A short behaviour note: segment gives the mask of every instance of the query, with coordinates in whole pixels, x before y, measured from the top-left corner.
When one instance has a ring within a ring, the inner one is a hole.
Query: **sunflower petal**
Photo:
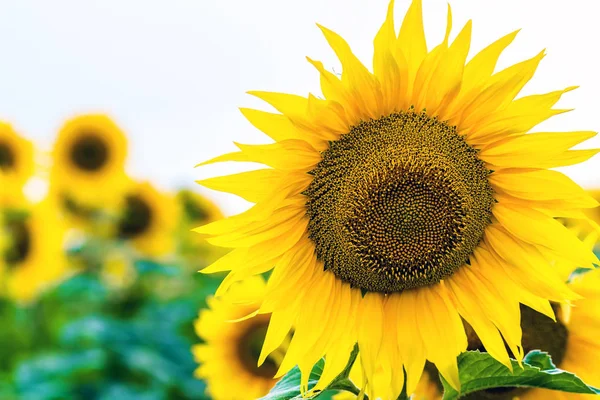
[[[322,26],[318,25],[329,44],[336,54],[342,65],[342,82],[348,90],[352,93],[354,101],[361,105],[360,109],[363,110],[363,116],[375,118],[379,116],[379,111],[382,100],[379,86],[376,80],[373,76],[357,57],[353,54],[349,46],[344,39],[332,31]]]
[[[408,64],[408,70],[409,82],[413,82],[421,63],[424,59],[427,53],[427,48],[424,29],[422,13],[422,0],[413,0],[406,14],[399,32],[398,41],[399,50],[407,60]]]

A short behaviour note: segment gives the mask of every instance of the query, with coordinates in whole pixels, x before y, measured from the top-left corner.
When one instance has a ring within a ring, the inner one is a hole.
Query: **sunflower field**
[[[600,191],[585,190],[556,168],[585,163],[600,151],[581,144],[597,135],[594,131],[541,131],[535,126],[569,110],[554,108],[561,97],[577,87],[553,88],[543,94],[521,95],[523,89],[533,78],[546,51],[503,69],[496,67],[501,53],[516,39],[517,30],[474,52],[471,20],[454,33],[450,5],[445,36],[439,45],[426,44],[422,0],[411,0],[399,25],[392,0],[380,29],[375,33],[372,65],[361,62],[341,35],[318,25],[342,67],[340,73],[307,56],[319,79],[321,92],[304,96],[269,91],[249,91],[276,111],[240,108],[246,120],[268,137],[264,144],[236,144],[238,150],[201,161],[197,168],[224,162],[255,163],[260,167],[196,181],[205,188],[238,196],[253,204],[241,214],[227,216],[192,183],[171,191],[127,173],[128,137],[115,120],[104,114],[82,114],[66,120],[55,136],[52,149],[43,148],[7,123],[0,123],[0,400],[118,399],[153,400],[201,399],[230,400],[354,399],[365,400],[494,400],[591,399],[600,396]]]

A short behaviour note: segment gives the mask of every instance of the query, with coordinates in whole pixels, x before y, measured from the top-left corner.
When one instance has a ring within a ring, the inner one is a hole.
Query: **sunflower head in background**
[[[219,207],[213,202],[204,196],[191,190],[184,190],[186,189],[178,191],[177,198],[182,206],[183,210],[183,216],[189,225],[196,227],[200,224],[206,224],[223,218],[223,214]]]
[[[64,277],[67,272],[67,262],[64,251],[65,228],[57,214],[57,208],[47,200],[41,203],[32,205],[24,204],[20,208],[4,209],[1,228],[4,234],[3,247],[0,252],[0,274],[2,278],[4,294],[20,302],[28,302],[33,300],[40,291]]]
[[[81,115],[66,122],[59,132],[53,150],[53,163],[51,173],[51,192],[58,197],[68,211],[74,214],[87,212],[95,207],[107,208],[116,206],[122,198],[123,191],[127,185],[127,178],[124,171],[124,165],[127,153],[127,144],[125,135],[117,125],[107,115]]]
[[[585,210],[585,213],[589,220],[580,221],[580,229],[585,232],[593,231],[600,232],[600,207],[597,207]],[[592,189],[587,191],[595,200],[600,202],[600,189]],[[570,225],[575,225],[576,221],[572,220]]]
[[[146,256],[153,257],[164,256],[174,250],[174,234],[180,214],[180,210],[173,196],[159,191],[150,182],[133,182],[125,193],[123,204],[115,229],[115,236],[132,244],[135,250]]]
[[[204,196],[191,190],[179,190],[176,196],[182,211],[182,217],[180,226],[178,230],[178,254],[182,255],[190,266],[197,271],[199,267],[204,267],[223,255],[222,249],[207,245],[205,241],[191,230],[200,225],[215,221],[223,218],[223,214],[217,205]]]
[[[599,150],[571,150],[573,146],[594,136],[595,132],[529,132],[539,123],[566,110],[552,108],[571,87],[538,95],[516,97],[536,72],[544,52],[502,70],[495,69],[499,56],[517,35],[515,31],[490,44],[467,61],[471,43],[471,20],[450,40],[452,21],[450,8],[445,38],[437,46],[426,46],[420,0],[413,0],[398,32],[395,27],[393,1],[374,41],[373,70],[368,69],[340,36],[325,27],[320,28],[342,65],[341,77],[330,72],[320,62],[308,59],[320,76],[322,96],[259,92],[250,92],[276,109],[276,113],[246,109],[241,110],[249,121],[273,140],[266,145],[238,145],[239,151],[217,157],[202,164],[228,161],[257,162],[266,168],[200,181],[204,186],[238,195],[255,204],[249,211],[196,229],[212,244],[233,250],[202,272],[231,271],[216,294],[221,296],[233,282],[273,269],[260,312],[273,315],[262,352],[270,354],[293,327],[295,332],[279,374],[284,374],[297,364],[305,378],[318,360],[325,356],[325,369],[318,384],[310,391],[302,384],[304,395],[323,389],[345,366],[354,344],[358,343],[367,394],[373,398],[396,399],[406,378],[408,394],[414,392],[428,360],[454,388],[459,389],[457,356],[469,347],[463,320],[467,321],[491,355],[510,368],[509,352],[522,361],[520,303],[553,318],[551,302],[567,302],[580,297],[563,281],[553,262],[562,259],[572,267],[592,267],[599,259],[555,217],[585,218],[582,210],[599,204],[567,176],[551,168],[584,162]],[[379,369],[384,377],[373,379]]]
[[[276,382],[274,378],[283,357],[282,350],[288,343],[289,337],[284,338],[282,346],[271,355],[259,366],[258,364],[270,317],[267,313],[251,316],[260,306],[266,285],[261,277],[253,277],[243,282],[236,283],[224,298],[207,298],[208,308],[201,311],[195,326],[197,334],[205,343],[194,346],[192,350],[196,360],[200,365],[194,374],[207,382],[207,394],[215,400],[253,400],[266,395]]]
[[[23,201],[23,195],[22,190],[24,185],[34,172],[34,147],[32,143],[19,135],[9,124],[0,121],[0,201],[3,206],[19,203]]]
[[[574,277],[569,286],[583,298],[573,302],[572,306],[553,304],[556,315],[556,321],[525,306],[521,306],[521,319],[523,334],[522,343],[524,353],[534,350],[540,350],[549,354],[557,368],[573,373],[590,385],[596,387],[600,384],[600,345],[596,342],[600,328],[600,271],[597,270]],[[520,387],[504,387],[476,392],[460,398],[471,400],[571,400],[594,398],[593,396],[569,393],[544,389]],[[414,394],[415,400],[438,400],[442,398],[442,384],[432,364],[431,368],[426,370]],[[471,330],[469,337],[469,350],[487,351],[478,338]]]

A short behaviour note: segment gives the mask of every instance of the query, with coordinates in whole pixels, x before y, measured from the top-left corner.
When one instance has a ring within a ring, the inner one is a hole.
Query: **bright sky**
[[[306,95],[309,91],[319,95],[317,72],[304,60],[306,55],[321,60],[331,69],[342,70],[314,23],[318,22],[344,35],[362,61],[369,63],[372,55],[372,40],[385,16],[387,0],[315,0],[293,1],[271,0],[86,0],[0,0],[0,117],[13,123],[18,130],[47,149],[64,118],[80,112],[103,111],[112,115],[128,134],[131,148],[128,168],[132,175],[152,180],[167,188],[193,185],[195,179],[241,169],[242,165],[225,165],[194,169],[195,163],[234,149],[232,142],[260,143],[264,138],[239,114],[238,106],[268,108],[244,93],[251,89],[289,92]],[[526,88],[525,93],[546,92],[580,84],[580,89],[565,96],[558,106],[577,110],[545,122],[538,130],[600,130],[598,94],[600,87],[596,46],[600,33],[597,2],[589,0],[451,0],[454,18],[453,37],[468,19],[474,19],[473,52],[512,30],[524,28],[501,60],[501,67],[531,57],[545,47],[548,53],[535,78]],[[437,44],[442,38],[445,27],[446,0],[423,0],[429,44]],[[588,187],[600,184],[599,155],[592,162],[565,170],[575,180]],[[239,212],[249,204],[232,196],[203,191],[219,202],[228,213]],[[408,0],[396,0],[396,16],[399,21],[408,6]],[[600,138],[595,138],[584,147],[600,146]]]

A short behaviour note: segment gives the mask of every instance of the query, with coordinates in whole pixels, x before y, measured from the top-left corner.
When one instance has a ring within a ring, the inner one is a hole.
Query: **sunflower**
[[[548,352],[557,367],[575,374],[585,381],[588,385],[598,387],[600,383],[600,345],[597,340],[600,329],[600,269],[595,271],[576,276],[570,284],[573,290],[582,296],[582,299],[575,301],[572,306],[553,304],[557,317],[556,321],[523,305],[521,316],[523,335],[522,343],[524,353],[537,349]],[[514,388],[505,388],[476,392],[461,398],[480,400],[554,400],[589,399],[593,396],[541,389]],[[414,395],[417,400],[441,400],[442,386],[434,368],[427,370]],[[476,335],[469,335],[469,346],[471,350],[485,350]]]
[[[449,39],[452,23],[450,10],[445,39],[429,51],[425,43],[421,0],[413,0],[397,35],[394,27],[392,2],[385,21],[374,40],[373,73],[363,65],[340,36],[321,26],[326,39],[340,60],[343,71],[340,78],[326,70],[320,62],[308,59],[320,74],[323,97],[264,92],[249,92],[273,106],[279,113],[242,109],[244,115],[275,142],[263,145],[237,144],[239,150],[199,164],[234,161],[262,163],[266,168],[200,181],[206,187],[236,194],[256,204],[249,211],[196,229],[212,244],[234,249],[203,272],[231,271],[216,293],[221,295],[232,282],[273,269],[260,312],[272,315],[261,359],[271,352],[293,326],[295,333],[277,377],[298,365],[304,376],[302,390],[314,363],[325,356],[325,370],[315,389],[321,389],[342,370],[355,343],[359,345],[368,394],[373,398],[397,398],[406,372],[407,392],[414,392],[427,360],[432,362],[451,385],[459,389],[457,357],[469,345],[461,317],[471,325],[491,355],[509,367],[505,341],[517,359],[522,359],[519,303],[555,318],[549,301],[566,302],[579,297],[560,278],[553,262],[560,257],[574,266],[590,267],[599,260],[556,217],[586,218],[581,210],[599,204],[567,176],[550,168],[580,163],[599,150],[571,150],[572,146],[594,136],[595,132],[528,132],[541,121],[567,110],[552,108],[562,95],[574,88],[515,98],[534,74],[545,52],[495,73],[498,56],[514,40],[516,32],[507,35],[480,51],[465,64],[471,41],[470,20],[451,43]],[[376,383],[373,379],[376,367],[387,375]]]
[[[570,285],[583,298],[574,302],[572,307],[563,305],[558,315],[558,323],[551,324],[552,330],[541,338],[540,348],[549,352],[552,356],[555,364],[561,369],[572,372],[581,378],[586,384],[596,387],[600,387],[600,345],[597,340],[600,332],[600,271],[596,270],[575,277]],[[519,396],[520,400],[562,400],[589,399],[594,396],[566,393],[541,389],[532,389]],[[524,323],[524,338],[527,337],[527,329]],[[536,314],[536,318],[540,319],[545,317]],[[537,335],[531,334],[532,338]]]
[[[255,312],[260,306],[266,285],[261,277],[252,277],[245,281],[236,283],[224,298],[207,298],[209,308],[201,311],[195,326],[198,336],[204,340],[204,344],[195,345],[192,349],[197,362],[201,364],[195,372],[196,377],[206,380],[208,393],[214,400],[253,400],[266,395],[276,382],[273,378],[281,361],[280,350],[267,359],[258,367],[258,360],[269,322],[270,317],[267,313],[244,318]]]
[[[179,210],[175,201],[171,195],[160,192],[148,182],[133,183],[131,188],[127,191],[124,200],[124,205],[116,226],[116,234],[119,238],[130,242],[136,250],[147,256],[162,256],[173,250],[173,235],[178,220]]]
[[[4,122],[0,122],[0,181],[2,182],[0,188],[0,200],[3,206],[20,202],[23,200],[22,191],[22,187],[32,175],[34,171],[34,148],[32,143],[22,137],[14,130],[12,126]]]
[[[224,217],[218,206],[207,198],[191,190],[182,190],[178,192],[177,197],[183,209],[184,216],[188,222],[196,226],[200,224],[204,224],[218,220]]]
[[[127,142],[124,134],[118,126],[106,115],[82,115],[67,121],[61,129],[55,143],[53,153],[53,164],[51,172],[51,190],[64,203],[74,205],[80,208],[86,208],[91,205],[105,207],[114,205],[118,202],[127,183],[124,167],[127,151]]]
[[[65,231],[58,216],[56,207],[52,205],[49,200],[35,205],[26,205],[20,209],[3,210],[3,223],[1,228],[6,236],[0,254],[0,273],[2,281],[6,283],[6,291],[8,296],[22,302],[28,302],[34,299],[37,294],[46,287],[64,276],[67,271],[67,264],[63,246]]]
[[[590,209],[586,210],[586,214],[591,221],[591,225],[597,230],[600,230],[599,225],[600,227],[600,207]],[[587,191],[595,200],[600,201],[600,189],[592,189]],[[570,221],[573,223],[578,221]]]
[[[212,246],[207,246],[205,241],[198,235],[190,230],[199,225],[222,219],[223,215],[217,205],[205,197],[191,190],[182,190],[177,193],[177,198],[182,210],[183,217],[178,230],[178,255],[183,257],[191,269],[198,270],[199,266],[204,267],[223,255],[223,249]]]

